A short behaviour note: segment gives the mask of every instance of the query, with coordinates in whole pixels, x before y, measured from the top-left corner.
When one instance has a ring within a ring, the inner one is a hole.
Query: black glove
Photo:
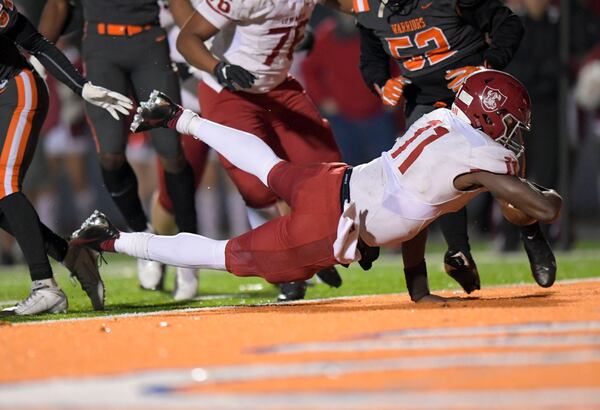
[[[219,83],[229,90],[234,91],[237,89],[243,89],[250,88],[254,82],[256,78],[255,76],[240,66],[230,64],[222,61],[214,69],[213,73],[216,77]]]

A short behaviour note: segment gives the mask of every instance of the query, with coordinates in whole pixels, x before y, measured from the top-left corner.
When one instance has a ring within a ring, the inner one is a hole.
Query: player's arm
[[[391,77],[390,70],[390,58],[384,49],[380,40],[373,31],[357,23],[360,36],[360,56],[359,67],[363,79],[370,90],[382,99],[384,105],[395,107],[399,102],[403,94],[404,87],[412,82],[403,76]]]
[[[482,171],[462,175],[456,178],[454,182],[455,187],[460,190],[467,190],[479,187],[485,187],[495,198],[506,201],[511,204],[517,209],[537,220],[544,223],[552,223],[558,218],[562,204],[562,199],[556,191],[535,186],[526,180],[510,175],[493,174],[489,172]]]
[[[378,95],[377,87],[382,88],[391,77],[390,70],[390,57],[383,48],[381,41],[372,30],[365,27],[360,24],[356,24],[360,35],[360,53],[359,68],[363,79],[368,88],[374,93]]]
[[[48,0],[43,10],[38,29],[39,31],[45,38],[54,43],[58,40],[62,32],[68,21],[70,10],[69,0]]]
[[[407,241],[402,243],[402,255],[406,282],[409,295],[412,301],[417,302],[433,302],[440,303],[447,302],[449,299],[435,295],[430,293],[428,282],[427,269],[425,259],[425,251],[428,234],[428,230],[426,227],[414,237]]]
[[[224,61],[221,61],[213,56],[204,43],[216,34],[221,31],[199,12],[195,11],[182,28],[177,40],[177,49],[184,57],[189,64],[204,71],[214,74],[221,85],[231,90],[238,88],[250,88],[256,78],[250,72],[239,66],[230,64]]]
[[[491,40],[490,46],[484,53],[484,57],[487,67],[502,70],[508,65],[519,46],[524,34],[524,29],[520,18],[499,0],[458,0],[457,5],[457,10],[460,16],[470,24],[478,28],[483,32],[488,34]]]
[[[194,14],[195,10],[189,0],[170,0],[169,5],[169,9],[174,19],[176,25],[180,28],[184,26],[188,19]]]
[[[13,8],[8,16],[9,21],[4,30],[0,30],[0,34],[10,39],[37,58],[40,62],[52,75],[90,103],[105,109],[116,119],[118,119],[117,111],[127,116],[133,105],[131,100],[121,94],[93,85],[82,76],[62,52],[39,33],[27,18],[19,13]]]

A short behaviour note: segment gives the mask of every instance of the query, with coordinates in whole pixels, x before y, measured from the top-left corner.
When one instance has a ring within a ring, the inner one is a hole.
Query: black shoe
[[[304,299],[306,291],[307,285],[305,281],[298,281],[294,282],[290,282],[284,283],[279,284],[280,292],[278,296],[278,301],[283,302],[289,301],[300,300]]]
[[[147,101],[141,102],[130,128],[131,132],[139,132],[161,127],[168,128],[174,128],[177,120],[183,111],[182,107],[171,100],[168,96],[161,92],[154,90],[150,95]]]
[[[542,287],[546,288],[552,286],[555,281],[557,267],[555,257],[551,247],[545,237],[538,224],[536,224],[537,228],[530,226],[527,233],[523,232],[521,236],[523,241],[524,246],[529,259],[532,274],[537,284]]]
[[[112,239],[117,239],[119,236],[119,232],[108,219],[104,214],[97,210],[96,210],[83,223],[80,228],[71,235],[70,243],[75,246],[85,246],[96,251],[101,252],[103,251],[99,245],[103,242]]]
[[[448,250],[445,255],[444,260],[444,268],[447,274],[460,284],[461,286],[467,294],[480,289],[480,280],[477,267],[470,253],[468,252],[456,251]]]
[[[321,270],[316,273],[317,277],[324,283],[332,287],[339,288],[342,284],[342,279],[337,270],[334,266],[330,266],[332,267],[326,268]]]

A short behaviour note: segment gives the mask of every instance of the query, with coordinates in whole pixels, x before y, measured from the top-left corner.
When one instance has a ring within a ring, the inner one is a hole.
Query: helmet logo
[[[497,89],[486,86],[482,92],[481,101],[482,106],[485,111],[489,112],[493,112],[498,110],[506,101],[507,97],[504,95]]]

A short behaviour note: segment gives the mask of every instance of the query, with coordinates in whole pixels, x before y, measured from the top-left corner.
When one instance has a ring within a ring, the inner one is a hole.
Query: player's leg
[[[21,192],[22,182],[36,147],[40,130],[48,109],[48,94],[43,80],[29,70],[23,70],[3,86],[0,95],[0,142],[1,146],[0,163],[0,219],[15,238],[22,252],[29,269],[32,282],[31,293],[27,298],[13,307],[3,311],[4,314],[33,314],[45,312],[64,312],[67,308],[67,299],[54,280],[51,266],[48,259],[37,213],[25,195]]]
[[[145,231],[147,227],[147,220],[138,193],[138,183],[137,178],[125,155],[126,145],[126,119],[117,121],[104,110],[90,104],[86,104],[86,114],[96,145],[104,184],[111,197],[124,218],[129,228],[134,231]],[[127,74],[114,63],[107,59],[104,54],[93,54],[89,57],[85,55],[86,46],[84,42],[84,56],[86,63],[86,72],[87,78],[94,83],[127,95]],[[95,39],[88,39],[87,43]]]
[[[309,163],[336,162],[341,161],[341,155],[328,122],[320,114],[316,106],[304,91],[302,87],[296,80],[289,79],[270,93],[273,101],[273,106],[266,107],[270,121],[288,160],[294,163],[305,164]]]
[[[252,134],[261,139],[276,152],[278,148],[274,146],[273,131],[269,124],[265,122],[263,115],[264,107],[254,100],[261,97],[244,93],[231,92],[225,89],[217,92],[202,81],[198,89],[200,104],[202,108],[202,116],[207,119],[226,126]],[[232,181],[236,186],[250,211],[248,212],[253,228],[266,221],[265,215],[278,214],[275,206],[277,198],[258,178],[238,168],[225,157],[220,154],[219,159]]]
[[[194,173],[183,153],[179,134],[175,130],[165,129],[150,130],[151,141],[156,151],[164,171],[165,185],[168,193],[172,201],[175,220],[180,232],[197,232],[197,221],[195,203],[195,182]],[[128,60],[134,92],[138,100],[144,99],[154,88],[161,90],[173,98],[176,103],[181,104],[181,93],[178,76],[174,70],[169,54],[169,48],[163,28],[155,27],[130,39],[134,41],[132,53],[138,57],[134,61]]]
[[[333,253],[333,243],[337,235],[337,225],[341,210],[339,201],[341,181],[346,167],[324,164],[315,164],[311,166],[296,165],[281,161],[271,172],[269,176],[272,188],[281,196],[290,200],[292,207],[299,212],[278,218],[229,241],[216,241],[202,236],[182,233],[171,237],[164,237],[146,233],[119,233],[98,210],[83,224],[81,229],[73,234],[74,242],[88,245],[98,250],[115,251],[141,258],[153,259],[178,266],[227,270],[239,276],[260,276],[272,283],[306,280],[312,276],[317,269],[336,263]]]

